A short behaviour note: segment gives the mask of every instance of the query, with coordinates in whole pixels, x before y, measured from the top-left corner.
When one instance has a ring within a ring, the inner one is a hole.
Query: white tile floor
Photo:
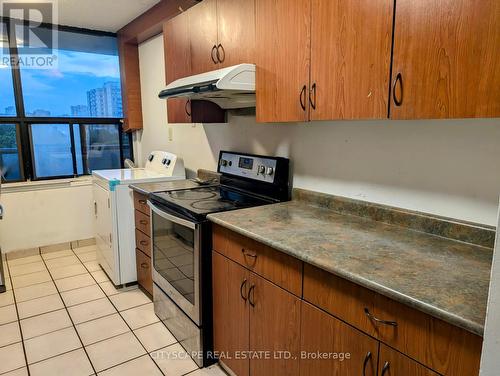
[[[154,314],[153,304],[143,292],[135,287],[125,289],[116,289],[96,262],[95,246],[70,249],[12,260],[4,263],[7,292],[0,294],[0,376],[81,376],[98,375],[115,376],[156,375],[179,376],[183,375],[200,376],[220,376],[226,374],[217,366],[199,370],[194,362],[189,358],[173,336]]]

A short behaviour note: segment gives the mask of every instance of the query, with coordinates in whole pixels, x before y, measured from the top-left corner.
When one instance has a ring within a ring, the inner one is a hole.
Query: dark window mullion
[[[89,174],[90,172],[88,169],[88,165],[87,152],[88,154],[87,147],[87,142],[86,138],[85,125],[83,124],[79,124],[80,138],[81,149],[82,159],[82,174]]]
[[[23,162],[22,167],[24,181],[34,178],[34,169],[32,161],[32,157],[30,141],[30,136],[27,123],[24,121],[25,117],[25,110],[24,106],[20,68],[16,65],[11,68],[13,81],[15,101],[17,114],[17,118],[23,119],[19,122],[20,136],[20,145],[19,145],[21,152],[20,158]],[[9,44],[9,50],[11,57],[11,61],[18,62],[18,51],[16,41],[15,28],[11,26],[11,19],[6,19],[7,31],[7,36]]]
[[[124,168],[124,162],[123,145],[123,141],[122,137],[123,135],[123,131],[121,123],[119,124],[118,125],[118,129],[119,147],[120,163],[120,167],[123,168]]]
[[[76,152],[75,139],[74,135],[73,122],[68,124],[70,132],[71,150],[72,157],[73,173],[74,177],[78,176],[77,167]]]

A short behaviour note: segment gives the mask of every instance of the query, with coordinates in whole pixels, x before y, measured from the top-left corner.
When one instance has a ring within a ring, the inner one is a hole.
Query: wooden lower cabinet
[[[138,284],[144,288],[149,294],[153,294],[152,270],[151,258],[149,257],[140,250],[136,248],[137,278]]]
[[[482,338],[469,332],[307,264],[300,264],[298,271],[290,261],[276,256],[279,251],[215,226],[213,234],[213,301],[215,350],[222,353],[220,360],[238,376],[294,375],[307,376],[325,375],[346,376],[479,376]],[[245,254],[252,255],[253,263],[246,263]],[[374,318],[395,322],[395,324],[382,323]]]
[[[286,376],[299,375],[300,323],[300,312],[301,300],[294,295],[253,273],[250,273],[249,301],[250,309],[250,354],[255,357],[250,360],[250,376],[270,376],[277,375]]]
[[[379,342],[358,330],[348,325],[308,303],[302,301],[301,324],[302,333],[300,347],[301,354],[300,367],[300,376],[330,375],[355,376],[376,376]]]
[[[255,376],[278,375],[290,376],[299,374],[300,316],[300,299],[288,292],[214,251],[212,262],[213,268],[213,298],[214,334],[214,349],[219,355],[220,360],[238,376],[244,376],[251,375]]]
[[[381,343],[379,358],[379,376],[438,376],[440,375],[404,355],[382,344]]]
[[[213,252],[212,258],[213,278],[213,311],[214,347],[215,351],[220,353],[219,359],[235,373],[239,376],[249,376],[249,359],[241,359],[240,353],[249,349],[249,304],[246,297],[248,286],[249,272],[244,268],[216,252]]]

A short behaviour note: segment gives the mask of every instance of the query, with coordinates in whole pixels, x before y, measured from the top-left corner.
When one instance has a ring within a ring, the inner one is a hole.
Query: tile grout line
[[[58,287],[54,280],[50,271],[48,271],[50,276],[52,278],[52,282],[53,282],[65,309],[68,316],[72,324],[72,326],[82,346],[83,351],[84,351],[91,366],[93,371],[93,374],[96,375],[97,373],[95,368],[89,356],[81,338],[80,335],[77,330],[74,322],[62,297]],[[48,270],[48,268],[42,256],[42,258],[43,262]],[[72,248],[70,248],[74,255],[76,255],[74,252]],[[82,261],[77,257],[80,262]],[[76,349],[72,350],[70,351],[76,351],[74,350]]]
[[[145,347],[129,324],[122,315],[120,311],[116,308],[115,304],[112,302],[110,298],[102,288],[98,282],[97,284],[105,294],[108,300],[115,309],[120,317],[125,323],[135,338],[155,365],[159,371],[162,375],[166,376],[157,363],[153,358],[150,353]],[[123,364],[131,360],[137,359],[135,357],[134,359],[130,359],[125,362],[119,364]],[[116,366],[118,365],[114,365],[114,366],[109,368],[117,367]],[[94,276],[92,275],[91,275],[94,280],[95,280]],[[145,355],[146,354],[142,354],[141,357]],[[84,264],[85,268],[87,267]],[[148,304],[150,303],[145,303]],[[174,342],[177,343],[179,342]]]
[[[12,294],[17,317],[17,322],[21,340],[21,343],[23,351],[25,363],[26,371],[27,369],[28,376],[31,376],[31,373],[28,364],[24,338],[23,333],[21,326],[19,313],[18,308],[15,291],[14,292],[14,287],[10,270],[10,266],[7,259],[6,263],[9,276],[9,278],[11,286]],[[18,368],[19,369],[23,367]]]

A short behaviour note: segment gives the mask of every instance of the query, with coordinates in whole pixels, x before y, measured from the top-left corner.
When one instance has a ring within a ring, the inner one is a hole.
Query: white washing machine
[[[95,235],[97,247],[98,262],[116,286],[137,281],[135,246],[135,226],[133,193],[129,186],[131,184],[182,180],[186,178],[183,160],[175,155],[164,151],[153,151],[148,157],[145,168],[98,170],[92,172],[93,180],[94,210],[95,220]]]

